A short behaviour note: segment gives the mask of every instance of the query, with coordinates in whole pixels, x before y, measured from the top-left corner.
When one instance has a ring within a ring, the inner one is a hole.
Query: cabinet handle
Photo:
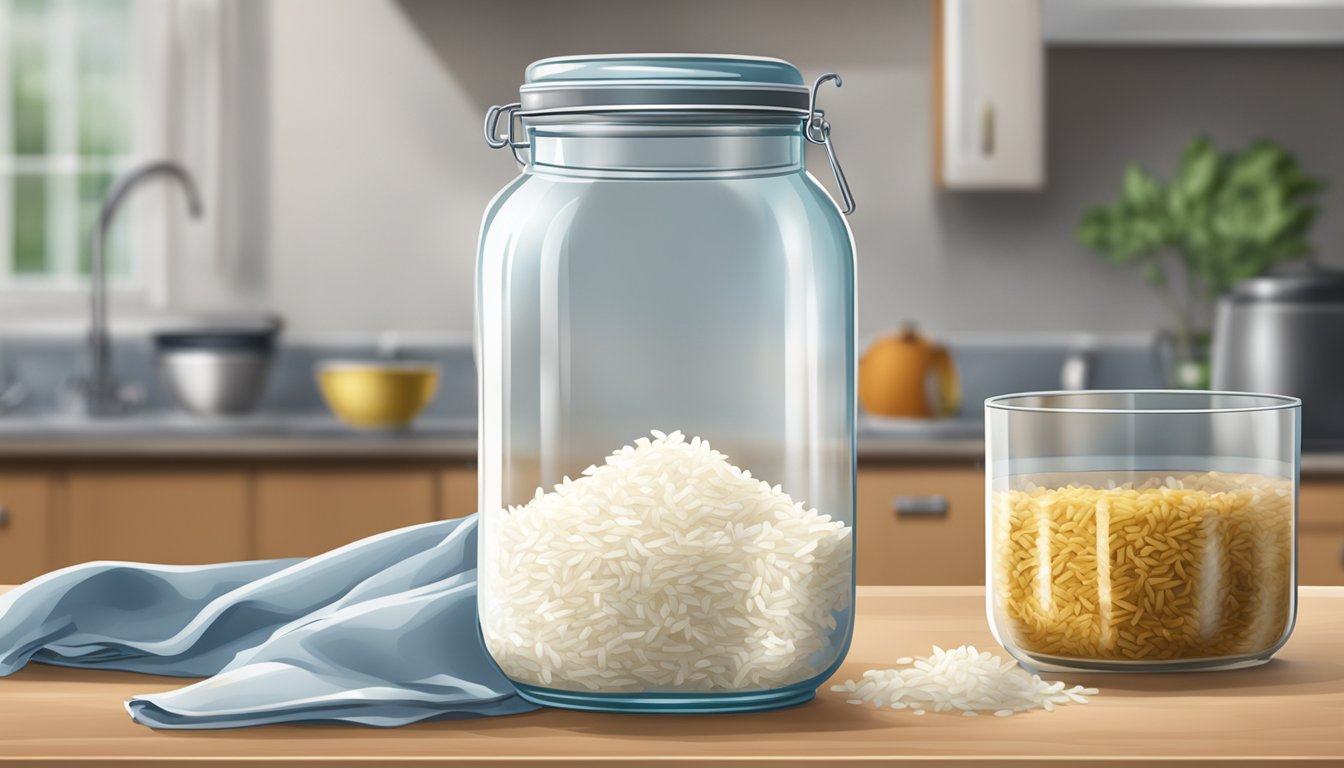
[[[991,157],[995,154],[996,136],[996,119],[995,108],[993,104],[987,102],[982,105],[981,116],[981,154],[985,157]]]
[[[11,516],[9,509],[5,505],[0,505],[0,528],[4,528],[8,526],[10,522]]]
[[[905,517],[943,517],[947,515],[950,507],[947,497],[939,495],[932,496],[898,496],[894,498],[892,503],[893,509],[898,516]]]

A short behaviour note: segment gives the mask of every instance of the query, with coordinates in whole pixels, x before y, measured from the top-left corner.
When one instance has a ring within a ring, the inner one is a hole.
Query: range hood
[[[1344,46],[1344,0],[1042,0],[1042,25],[1045,44],[1066,46],[1113,45],[1159,46]]]

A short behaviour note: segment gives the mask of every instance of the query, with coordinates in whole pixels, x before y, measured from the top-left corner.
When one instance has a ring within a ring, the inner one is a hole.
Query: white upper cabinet
[[[1044,185],[1044,51],[1040,0],[934,0],[933,51],[935,130],[935,178],[942,187],[952,190],[1037,189]]]

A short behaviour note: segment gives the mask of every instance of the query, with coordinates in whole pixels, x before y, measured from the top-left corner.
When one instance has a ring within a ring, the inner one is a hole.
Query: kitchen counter
[[[405,431],[363,432],[349,428],[330,415],[293,416],[262,414],[234,419],[207,420],[178,414],[152,414],[111,419],[0,417],[0,459],[75,458],[234,458],[297,456],[305,458],[351,457],[474,460],[477,445],[475,420],[422,419]],[[859,430],[858,449],[861,460],[976,461],[984,455],[981,436],[910,430],[896,433]]]
[[[477,451],[475,419],[422,418],[406,431],[358,431],[325,414],[298,415],[260,414],[245,417],[213,420],[172,413],[155,413],[130,417],[91,420],[86,418],[0,416],[0,460],[181,458],[192,459],[301,458],[305,459],[348,458],[473,461]],[[859,461],[911,463],[980,463],[984,457],[984,445],[979,420],[875,424],[862,418],[856,438]],[[1344,476],[1344,452],[1305,452],[1302,458],[1303,475]]]
[[[271,414],[213,420],[182,415],[154,413],[122,418],[91,419],[74,417],[46,418],[0,417],[0,459],[101,458],[168,458],[239,459],[276,457],[474,460],[477,446],[474,420],[421,418],[409,429],[389,431],[358,431],[329,415],[294,416]]]
[[[982,437],[966,438],[910,437],[860,432],[858,438],[858,454],[860,461],[878,462],[882,461],[903,462],[966,462],[983,463],[984,445]],[[1344,451],[1308,451],[1303,452],[1301,459],[1301,472],[1303,476],[1344,476]]]
[[[46,766],[134,764],[157,761],[289,766],[312,764],[379,765],[400,762],[461,766],[567,765],[642,766],[688,763],[703,765],[832,766],[849,764],[919,766],[1025,766],[1046,762],[1067,766],[1344,765],[1344,588],[1303,587],[1295,634],[1273,661],[1260,667],[1229,672],[1160,675],[1068,674],[1061,678],[1101,688],[1091,703],[1000,718],[878,710],[846,704],[845,695],[823,688],[815,702],[781,712],[711,716],[648,716],[596,714],[550,710],[504,718],[428,723],[393,730],[324,726],[283,726],[231,731],[157,732],[131,723],[120,703],[132,694],[166,690],[184,681],[124,673],[80,671],[34,665],[0,682],[0,761],[42,761]],[[860,587],[855,642],[836,679],[857,678],[865,669],[890,665],[900,656],[927,653],[933,643],[951,646],[968,643],[997,651],[984,619],[981,587]]]
[[[981,462],[984,456],[984,444],[982,438],[905,437],[868,434],[860,431],[857,442],[858,457],[862,461],[940,461]]]

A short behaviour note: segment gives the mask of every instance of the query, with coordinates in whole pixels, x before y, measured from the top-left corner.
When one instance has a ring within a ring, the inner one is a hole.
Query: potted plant
[[[1259,275],[1275,264],[1302,257],[1312,252],[1307,237],[1316,214],[1315,195],[1325,185],[1305,173],[1291,154],[1272,141],[1261,140],[1240,151],[1219,151],[1207,137],[1193,139],[1182,153],[1176,177],[1164,184],[1133,162],[1125,168],[1120,199],[1112,204],[1093,207],[1084,214],[1077,230],[1078,241],[1115,264],[1138,266],[1147,282],[1161,291],[1173,313],[1174,327],[1159,333],[1169,360],[1166,375],[1170,387],[1207,388],[1209,333],[1213,303],[1219,295],[1240,280]]]

